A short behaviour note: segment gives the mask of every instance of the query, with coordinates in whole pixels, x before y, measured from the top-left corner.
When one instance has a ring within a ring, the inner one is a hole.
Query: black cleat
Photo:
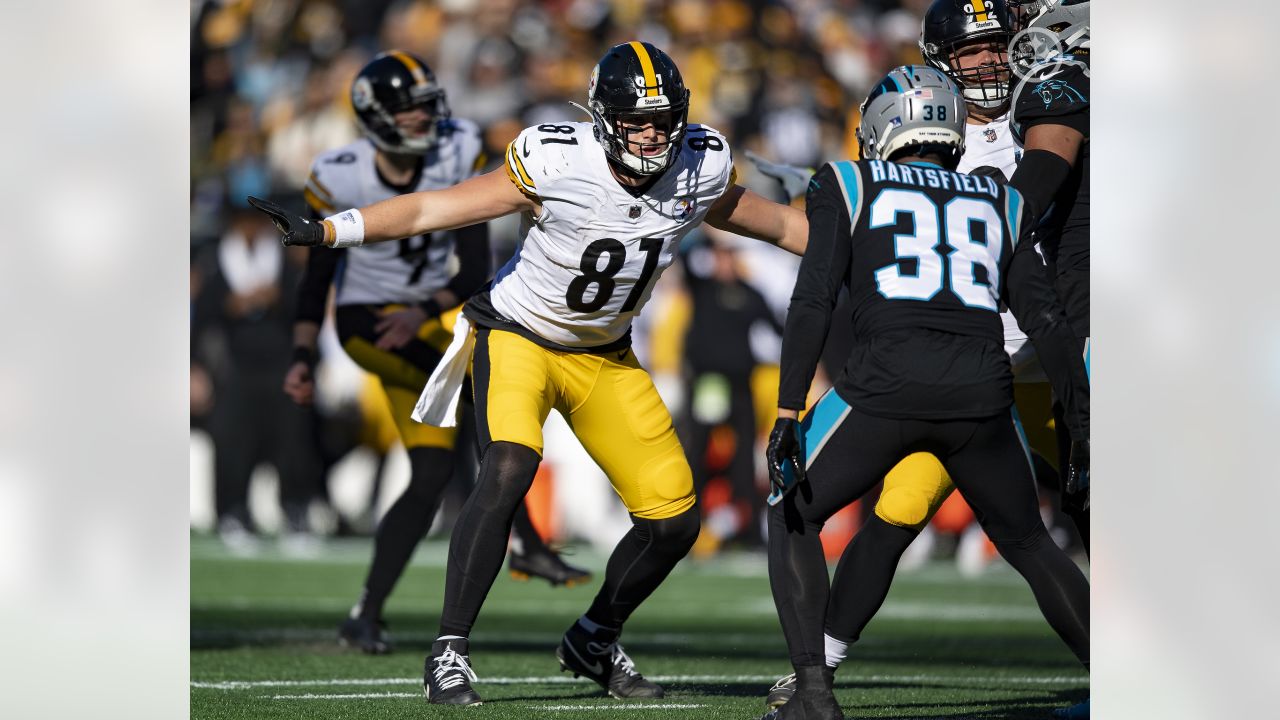
[[[602,642],[575,623],[565,634],[556,652],[562,671],[572,672],[575,677],[583,676],[592,680],[605,689],[610,696],[621,699],[638,699],[661,698],[665,695],[661,687],[647,680],[637,672],[633,662],[616,641]]]
[[[392,645],[386,634],[386,624],[381,620],[371,620],[357,617],[353,618],[348,617],[339,627],[339,643],[346,647],[358,647],[363,653],[378,655],[391,653]]]
[[[822,666],[800,667],[796,674],[780,679],[775,688],[781,685],[788,685],[792,688],[790,696],[785,702],[766,713],[760,720],[844,720],[843,714],[831,690],[835,670]]]
[[[468,648],[468,640],[464,639],[436,640],[432,646],[431,655],[426,658],[424,670],[424,689],[429,703],[468,706],[483,704],[482,700],[471,686],[471,681],[476,681],[477,677],[469,665]]]
[[[794,672],[779,679],[770,689],[766,698],[766,706],[770,708],[778,708],[787,703],[795,693],[796,676]]]
[[[570,565],[564,562],[559,554],[547,548],[542,548],[523,554],[518,554],[513,550],[509,556],[509,570],[515,580],[526,581],[533,577],[538,577],[546,580],[553,586],[563,585],[569,587],[589,582],[592,576],[590,572]]]

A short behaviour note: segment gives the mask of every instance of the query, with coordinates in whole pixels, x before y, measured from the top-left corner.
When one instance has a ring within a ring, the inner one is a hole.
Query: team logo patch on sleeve
[[[1064,104],[1072,105],[1078,102],[1086,102],[1085,96],[1068,83],[1059,79],[1050,79],[1038,83],[1032,91],[1040,96],[1045,108],[1048,109],[1056,100]]]

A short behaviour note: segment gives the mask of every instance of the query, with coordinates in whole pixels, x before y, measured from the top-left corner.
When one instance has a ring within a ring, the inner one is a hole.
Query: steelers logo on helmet
[[[934,0],[925,13],[919,45],[926,62],[944,73],[961,88],[965,101],[975,108],[997,110],[1009,102],[1010,94],[1010,72],[1007,53],[1012,36],[1012,24],[1005,0]]]
[[[401,155],[423,155],[435,148],[444,133],[448,131],[450,114],[445,94],[429,67],[420,59],[404,51],[394,50],[379,54],[357,74],[351,89],[351,99],[361,131],[382,151]]]
[[[659,174],[669,168],[680,151],[687,122],[689,92],[675,63],[665,53],[649,43],[634,41],[613,46],[593,69],[588,89],[588,110],[592,116],[595,135],[609,160],[619,171],[632,176],[646,176]]]

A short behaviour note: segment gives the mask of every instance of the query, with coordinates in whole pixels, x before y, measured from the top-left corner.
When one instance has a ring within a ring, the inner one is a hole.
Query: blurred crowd
[[[587,79],[596,60],[612,44],[635,39],[650,41],[674,57],[691,92],[690,119],[724,131],[735,148],[741,183],[784,202],[785,193],[742,158],[747,149],[773,160],[803,166],[854,155],[856,107],[872,83],[892,66],[921,61],[917,44],[925,0],[382,0],[193,0],[191,18],[192,422],[207,447],[217,497],[214,520],[225,539],[254,536],[246,489],[254,467],[270,463],[278,476],[284,530],[302,535],[315,529],[314,506],[332,508],[325,478],[352,446],[372,447],[380,464],[389,454],[389,434],[356,369],[331,339],[320,372],[322,398],[315,409],[290,407],[279,386],[289,359],[293,293],[305,256],[281,249],[272,226],[246,207],[245,195],[257,195],[303,210],[302,190],[314,156],[358,137],[349,99],[350,82],[377,52],[398,47],[428,61],[445,90],[453,114],[481,125],[491,167],[521,128],[545,122],[586,119],[569,101],[585,102]],[[664,277],[636,332],[637,354],[650,366],[677,421],[698,480],[710,495],[707,549],[731,540],[754,546],[762,541],[756,516],[767,484],[756,448],[775,398],[778,335],[798,262],[781,251],[703,228],[686,239],[685,262]],[[517,224],[511,217],[491,224],[496,267],[515,249]],[[376,513],[372,499],[360,518],[332,517],[328,530],[366,527]],[[611,543],[568,518],[561,533]],[[703,327],[735,335],[710,343]],[[761,422],[747,423],[741,409],[754,405]],[[554,464],[556,442],[548,441],[548,464]],[[602,502],[615,502],[601,478]],[[737,342],[731,364],[721,349]],[[580,460],[564,456],[561,466],[574,469]]]

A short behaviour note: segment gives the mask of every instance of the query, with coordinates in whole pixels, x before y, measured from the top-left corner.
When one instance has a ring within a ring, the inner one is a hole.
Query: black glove
[[[969,171],[967,174],[974,176],[990,177],[1002,184],[1008,184],[1009,180],[1002,169],[992,166],[979,166]]]
[[[1064,507],[1071,507],[1085,510],[1089,510],[1090,490],[1090,460],[1089,441],[1072,441],[1064,486]]]
[[[811,168],[794,166],[780,163],[773,163],[750,151],[746,151],[746,156],[757,168],[761,173],[777,180],[782,186],[789,200],[805,197],[809,182],[815,171]]]
[[[286,246],[305,246],[309,247],[322,245],[325,237],[323,225],[318,221],[308,220],[273,203],[250,196],[246,200],[255,208],[267,214],[277,228],[283,235],[282,243]]]
[[[771,483],[780,494],[787,490],[783,468],[788,459],[792,464],[796,485],[805,481],[805,466],[803,454],[803,442],[801,429],[798,420],[789,418],[778,418],[771,432],[766,452],[766,459]]]

